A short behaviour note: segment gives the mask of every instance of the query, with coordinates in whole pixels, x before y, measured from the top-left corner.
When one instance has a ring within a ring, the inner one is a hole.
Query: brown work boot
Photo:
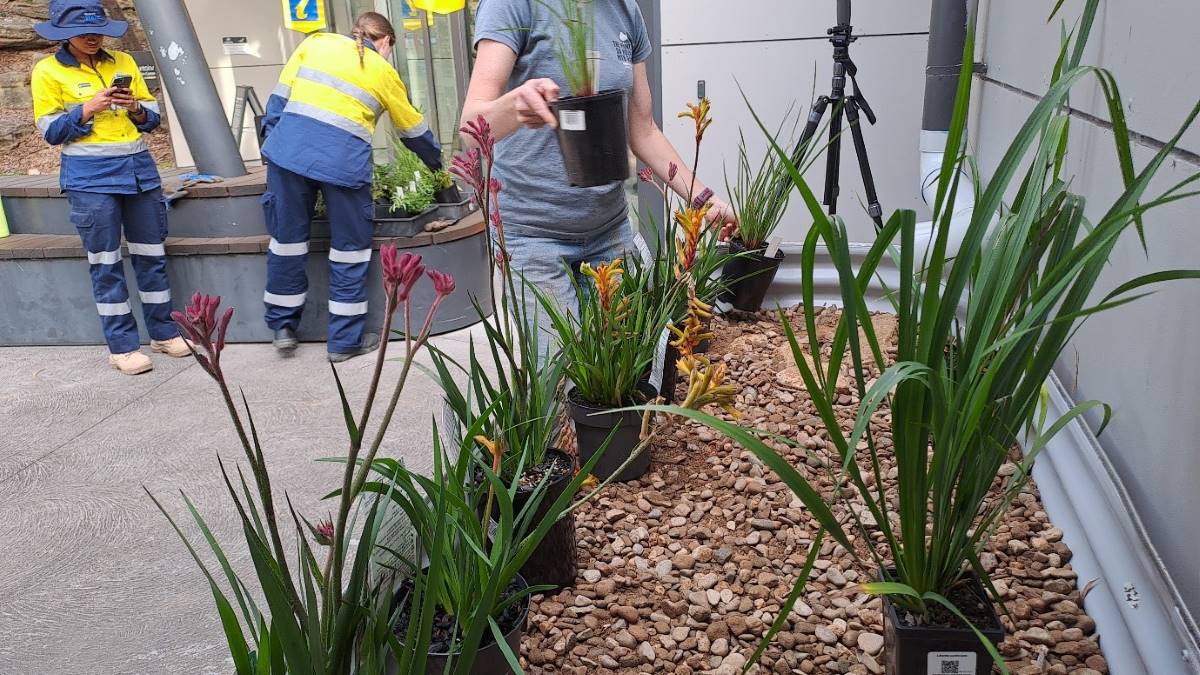
[[[179,336],[170,339],[161,341],[155,340],[151,340],[150,345],[152,352],[164,353],[172,357],[180,358],[190,356],[192,352],[185,340]]]
[[[144,354],[139,351],[135,351],[121,354],[109,354],[109,364],[124,374],[131,375],[135,375],[150,371],[153,367],[151,360]]]

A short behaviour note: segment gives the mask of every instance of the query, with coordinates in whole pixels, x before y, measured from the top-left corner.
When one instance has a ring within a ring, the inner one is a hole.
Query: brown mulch
[[[755,457],[706,428],[686,421],[666,429],[654,451],[654,463],[643,480],[615,485],[577,514],[580,577],[574,587],[534,599],[522,652],[530,673],[738,673],[777,614],[801,567],[817,527],[798,500]],[[1018,498],[983,558],[1017,623],[1003,617],[1007,635],[1001,649],[1013,673],[1091,674],[1107,672],[1093,621],[1082,609],[1084,603],[1061,531],[1050,523],[1032,483]],[[883,673],[881,601],[856,592],[855,585],[870,578],[839,546],[825,540],[815,573],[786,625],[765,654],[759,673]],[[774,444],[802,473],[832,495],[835,488],[823,464],[834,460],[821,424],[799,381],[785,338],[774,317],[763,314],[743,321],[715,320],[716,338],[708,356],[726,362],[740,390],[737,407],[746,415],[740,422],[797,440],[801,449]],[[858,400],[847,388],[839,401],[839,416],[852,421]],[[894,339],[895,317],[878,315],[875,328],[884,339]],[[827,338],[837,312],[828,308],[821,318],[820,337]],[[806,338],[798,310],[789,312],[802,343]],[[884,458],[884,474],[895,476],[890,458]]]

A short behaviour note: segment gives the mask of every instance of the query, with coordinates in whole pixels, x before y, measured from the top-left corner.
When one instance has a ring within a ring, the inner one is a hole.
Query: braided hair
[[[359,57],[360,67],[365,67],[365,49],[364,40],[374,41],[386,37],[390,39],[390,43],[393,47],[397,41],[395,30],[390,21],[381,14],[372,11],[363,13],[356,19],[351,36],[355,39]]]

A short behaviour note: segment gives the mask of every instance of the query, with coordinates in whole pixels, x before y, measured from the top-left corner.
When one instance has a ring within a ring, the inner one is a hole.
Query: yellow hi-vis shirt
[[[149,91],[136,63],[130,55],[119,51],[101,51],[97,56],[95,68],[81,65],[64,45],[57,53],[38,62],[32,71],[31,84],[35,120],[47,143],[63,146],[60,182],[64,190],[131,193],[159,187],[159,177],[142,134],[157,127],[161,118],[158,104]],[[132,93],[146,111],[146,119],[141,125],[134,122],[126,108],[100,110],[86,123],[82,121],[82,106],[100,91],[109,87],[117,74],[132,75],[130,87]]]
[[[401,138],[412,148],[411,142],[430,146],[435,152],[417,152],[427,164],[440,165],[436,144],[421,114],[408,100],[405,86],[396,70],[369,45],[359,46],[352,38],[330,33],[317,33],[305,39],[290,58],[268,103],[264,128],[267,138],[262,150],[271,163],[314,180],[355,188],[371,181],[371,145],[377,122],[384,112],[388,113]]]

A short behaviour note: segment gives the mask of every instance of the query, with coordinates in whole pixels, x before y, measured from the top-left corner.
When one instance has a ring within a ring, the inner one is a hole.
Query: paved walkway
[[[151,489],[182,523],[189,520],[177,490],[184,489],[206,518],[239,570],[251,571],[238,524],[217,467],[217,454],[230,464],[243,456],[214,384],[194,361],[156,357],[154,372],[131,378],[109,369],[100,347],[0,348],[0,675],[222,674],[233,672],[206,583],[168,524],[141,489]],[[322,345],[306,344],[291,359],[279,359],[268,345],[231,345],[222,360],[231,381],[244,389],[262,437],[276,488],[287,491],[299,510],[314,519],[330,510],[318,500],[337,484],[338,467],[313,460],[344,454],[346,438],[339,403]],[[440,411],[440,392],[424,374],[413,371],[384,449],[419,469],[429,466],[431,418]],[[374,361],[361,357],[338,367],[352,401],[361,402]],[[458,357],[465,355],[469,331],[434,339],[441,348]],[[383,382],[394,382],[400,365],[388,363]]]

